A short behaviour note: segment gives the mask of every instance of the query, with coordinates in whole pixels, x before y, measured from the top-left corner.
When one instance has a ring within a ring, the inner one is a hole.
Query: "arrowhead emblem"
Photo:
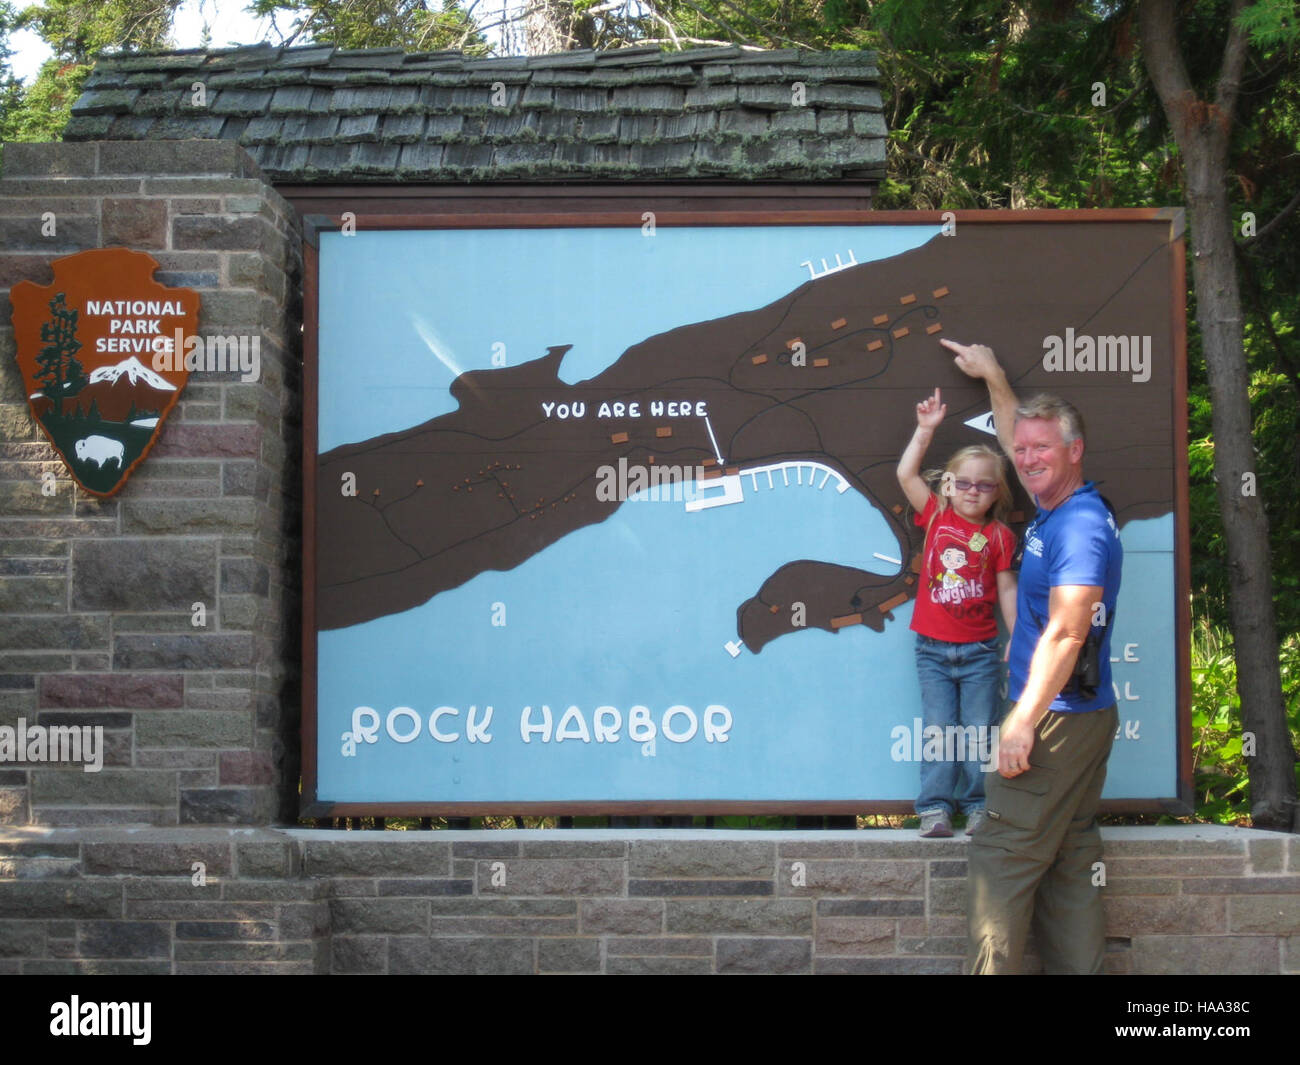
[[[31,412],[77,483],[94,495],[107,498],[119,490],[153,445],[190,376],[176,340],[197,335],[200,298],[195,290],[169,287],[152,278],[159,265],[150,255],[121,248],[89,250],[53,261],[53,283],[18,282],[11,290],[16,354]]]

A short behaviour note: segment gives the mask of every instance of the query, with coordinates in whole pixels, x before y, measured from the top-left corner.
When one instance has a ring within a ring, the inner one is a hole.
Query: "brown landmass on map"
[[[557,375],[567,344],[520,366],[464,373],[451,387],[460,407],[416,427],[333,449],[318,458],[316,622],[322,630],[348,626],[417,606],[487,570],[510,570],[577,528],[604,521],[621,503],[597,499],[598,468],[619,462],[694,467],[715,459],[704,418],[650,416],[651,401],[704,402],[727,468],[813,460],[835,469],[882,511],[895,537],[902,571],[893,577],[823,562],[795,559],[758,581],[753,598],[737,605],[738,636],[753,653],[792,628],[791,602],[806,604],[806,626],[831,630],[859,622],[881,631],[891,605],[917,593],[908,563],[920,549],[920,535],[895,479],[896,462],[915,425],[914,404],[940,385],[949,412],[926,458],[937,466],[960,446],[994,438],[963,423],[990,410],[985,387],[958,372],[939,337],[991,344],[1021,395],[1049,389],[1073,400],[1089,425],[1085,472],[1115,504],[1121,523],[1173,510],[1173,334],[1167,225],[1041,223],[1000,226],[965,223],[953,237],[935,237],[920,249],[811,280],[766,307],[671,330],[632,346],[596,377],[568,386]],[[1150,380],[1135,383],[1131,374],[1099,371],[1049,372],[1042,367],[1043,338],[1069,328],[1080,334],[1151,336]],[[639,418],[596,418],[601,402],[636,402],[643,408]],[[542,403],[586,403],[583,419],[545,417]],[[802,342],[806,365],[793,365],[789,352]],[[1033,510],[1017,487],[1020,510]],[[357,494],[343,494],[350,474]]]

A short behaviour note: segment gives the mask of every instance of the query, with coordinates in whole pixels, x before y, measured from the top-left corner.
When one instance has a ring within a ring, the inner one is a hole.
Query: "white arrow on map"
[[[990,434],[996,436],[995,420],[992,411],[985,414],[979,415],[967,420],[964,424],[970,427]]]

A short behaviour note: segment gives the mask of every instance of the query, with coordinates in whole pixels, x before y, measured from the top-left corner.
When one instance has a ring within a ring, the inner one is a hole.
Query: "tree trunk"
[[[1251,789],[1251,812],[1254,825],[1300,831],[1300,810],[1296,803],[1295,754],[1288,729],[1280,679],[1267,516],[1256,490],[1248,370],[1242,341],[1241,306],[1228,201],[1228,145],[1247,40],[1234,21],[1246,0],[1235,0],[1214,103],[1195,98],[1176,40],[1172,0],[1141,0],[1140,34],[1144,60],[1181,151],[1193,252],[1193,276],[1212,403],[1215,475],[1228,555],[1231,617],[1243,724],[1243,742],[1253,735],[1255,754],[1247,759]]]

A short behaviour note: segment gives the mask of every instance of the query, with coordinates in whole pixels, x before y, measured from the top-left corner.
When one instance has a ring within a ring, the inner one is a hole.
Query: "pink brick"
[[[246,458],[259,456],[262,429],[254,424],[221,424],[178,423],[167,424],[151,455],[161,457]]]
[[[233,751],[220,754],[220,785],[251,785],[270,784],[275,782],[274,769],[269,754],[261,751]]]
[[[140,709],[175,708],[183,706],[183,677],[178,674],[46,674],[40,678],[38,705],[43,708],[68,708],[79,709],[102,708]]]

